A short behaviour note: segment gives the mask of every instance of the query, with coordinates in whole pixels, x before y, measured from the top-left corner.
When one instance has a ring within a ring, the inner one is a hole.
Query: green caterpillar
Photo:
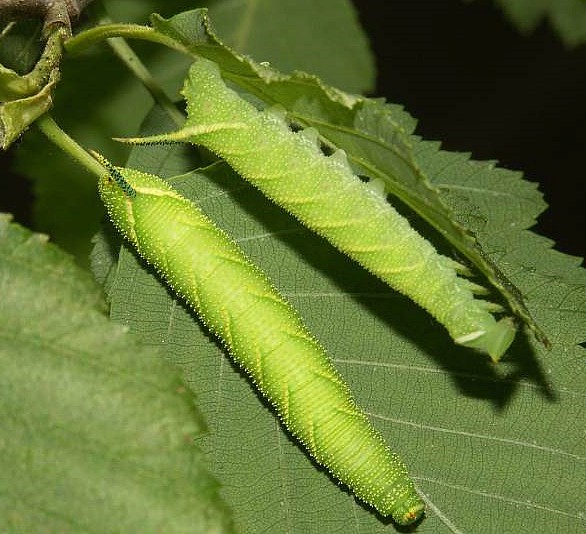
[[[112,221],[138,252],[195,311],[212,332],[217,335],[233,358],[247,373],[278,414],[286,427],[307,449],[312,456],[359,497],[385,516],[390,515],[398,524],[411,524],[423,514],[424,505],[407,473],[406,467],[356,406],[348,387],[334,368],[324,349],[309,332],[295,311],[274,288],[264,274],[247,259],[237,244],[218,228],[191,202],[180,195],[160,178],[134,170],[115,168],[99,155],[93,154],[109,170],[99,182],[100,194]]]
[[[496,362],[504,353],[515,337],[515,326],[509,316],[498,321],[490,313],[501,308],[474,296],[486,290],[457,275],[462,267],[454,261],[439,254],[428,241],[421,237],[372,185],[363,183],[352,171],[342,150],[326,157],[316,144],[317,134],[310,129],[298,132],[291,131],[282,114],[271,109],[260,111],[225,85],[217,65],[201,57],[192,65],[183,90],[187,103],[188,118],[183,128],[177,132],[140,139],[126,139],[125,142],[142,143],[187,141],[204,146],[226,160],[232,167],[274,201],[392,287],[411,298],[444,325],[456,343],[487,352]]]

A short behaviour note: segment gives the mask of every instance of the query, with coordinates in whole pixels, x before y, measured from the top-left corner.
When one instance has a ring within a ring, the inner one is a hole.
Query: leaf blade
[[[0,401],[3,413],[8,414],[0,442],[2,479],[0,483],[0,522],[6,532],[36,531],[40,528],[64,532],[118,532],[122,530],[158,531],[181,532],[192,529],[204,532],[230,532],[230,521],[216,494],[216,483],[208,476],[200,454],[193,448],[192,436],[201,435],[203,427],[194,412],[191,399],[173,371],[152,351],[144,349],[121,328],[110,324],[105,317],[101,293],[88,277],[65,255],[42,237],[12,224],[4,214],[0,219],[0,275],[3,297],[0,307],[0,333],[5,341],[0,351],[2,366]]]
[[[233,235],[300,311],[305,321],[334,356],[336,366],[349,383],[360,405],[408,464],[419,488],[431,503],[428,515],[417,529],[423,533],[507,530],[528,534],[535,531],[580,530],[584,525],[583,506],[585,449],[579,426],[567,422],[584,419],[584,349],[576,345],[585,339],[586,274],[577,260],[551,250],[551,242],[523,230],[505,234],[498,220],[490,227],[489,251],[503,250],[502,259],[510,277],[526,292],[531,310],[554,335],[552,353],[546,353],[535,341],[522,334],[512,347],[511,358],[495,368],[454,347],[411,302],[393,293],[299,226],[248,186],[243,184],[220,163],[197,173],[173,177],[172,184],[198,203],[218,224]],[[274,417],[205,331],[153,276],[143,270],[132,254],[123,249],[111,289],[113,314],[130,323],[152,344],[164,343],[167,358],[180,367],[208,416],[211,432],[202,444],[215,457],[213,468],[225,483],[223,492],[234,505],[244,532],[283,529],[293,532],[384,532],[389,528],[332,483],[325,473],[317,471],[277,424]],[[129,165],[168,176],[193,169],[184,146],[134,147]],[[543,206],[533,198],[534,186],[517,184],[510,193],[523,209],[516,220],[527,221]],[[481,181],[481,207],[489,209],[498,180]],[[469,186],[475,174],[455,174],[454,184]],[[166,128],[154,118],[144,134]],[[513,184],[519,176],[508,174]]]
[[[358,172],[383,181],[386,192],[395,196],[420,216],[444,237],[461,254],[466,257],[498,292],[513,313],[532,330],[538,339],[547,347],[549,343],[546,335],[532,317],[519,292],[493,260],[485,253],[476,237],[451,210],[417,159],[421,140],[412,134],[417,122],[400,108],[379,101],[363,99],[327,86],[317,77],[300,72],[288,76],[236,53],[220,41],[213,30],[205,8],[180,14],[168,20],[154,14],[151,19],[155,30],[178,42],[195,56],[201,55],[218,63],[225,76],[268,104],[278,104],[285,107],[293,121],[305,127],[314,127],[329,147],[344,150]],[[468,213],[475,208],[467,199],[463,208]]]

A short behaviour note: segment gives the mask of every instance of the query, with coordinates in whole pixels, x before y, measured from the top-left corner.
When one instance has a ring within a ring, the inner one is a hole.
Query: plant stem
[[[182,126],[185,120],[185,116],[176,108],[172,101],[152,76],[148,70],[134,51],[128,44],[124,38],[118,37],[108,39],[108,43],[118,57],[141,82],[150,93],[153,98],[166,112],[178,127]]]
[[[68,154],[79,163],[87,170],[91,173],[100,178],[107,172],[97,160],[93,158],[90,154],[59,127],[50,114],[47,113],[38,119],[36,123],[43,134],[51,141],[61,149]]]
[[[149,27],[138,25],[112,23],[105,12],[100,19],[101,24],[83,32],[68,40],[65,45],[67,52],[76,53],[93,44],[105,39],[116,55],[143,84],[153,98],[166,112],[177,126],[182,126],[186,118],[175,106],[172,101],[152,76],[140,59],[126,41],[124,37],[142,39],[163,44],[184,53],[188,53],[187,49]]]
[[[84,31],[69,39],[65,44],[66,50],[70,53],[78,53],[93,44],[109,38],[118,37],[131,38],[145,40],[161,44],[188,55],[191,55],[188,49],[176,41],[166,36],[147,26],[132,24],[113,23],[115,24],[109,24],[99,25]]]

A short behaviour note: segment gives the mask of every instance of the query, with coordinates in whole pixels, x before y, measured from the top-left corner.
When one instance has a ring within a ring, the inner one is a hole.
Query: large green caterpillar
[[[324,349],[309,332],[295,311],[274,288],[264,274],[248,260],[235,242],[219,229],[191,202],[180,195],[160,178],[134,170],[115,168],[96,153],[96,158],[109,170],[99,182],[100,194],[112,221],[145,260],[153,266],[178,295],[185,299],[211,331],[219,337],[228,351],[273,406],[286,427],[307,449],[313,457],[359,497],[385,516],[390,515],[399,524],[411,524],[423,514],[424,505],[407,473],[406,467],[356,406],[348,387],[334,368]]]
[[[183,129],[173,133],[125,141],[140,143],[187,141],[201,145],[219,155],[263,193],[392,287],[411,298],[444,325],[456,343],[482,350],[496,360],[501,357],[514,339],[515,328],[512,320],[507,317],[497,321],[490,312],[501,310],[498,306],[474,297],[485,290],[457,274],[462,268],[454,261],[437,253],[431,244],[416,232],[376,189],[364,183],[353,173],[342,150],[325,157],[316,143],[317,136],[307,131],[292,132],[282,113],[271,109],[260,111],[224,84],[218,65],[200,57],[191,67],[182,92],[187,101],[188,118]]]

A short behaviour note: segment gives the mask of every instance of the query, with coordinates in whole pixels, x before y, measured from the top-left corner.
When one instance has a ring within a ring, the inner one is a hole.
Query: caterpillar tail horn
[[[137,138],[112,138],[116,141],[128,144],[142,145],[155,144],[164,144],[186,142],[193,142],[197,136],[225,130],[233,130],[246,129],[247,127],[244,123],[238,122],[222,122],[212,124],[188,126],[176,131],[157,135]]]

